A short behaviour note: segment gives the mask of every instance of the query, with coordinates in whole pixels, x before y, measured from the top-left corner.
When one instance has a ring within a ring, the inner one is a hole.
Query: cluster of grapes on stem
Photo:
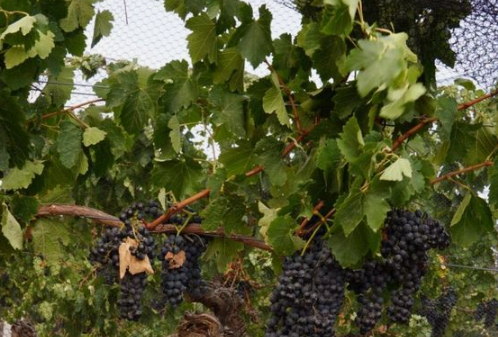
[[[432,328],[432,337],[443,337],[450,320],[451,312],[457,301],[457,297],[456,293],[453,289],[449,289],[435,300],[426,298],[427,297],[422,296],[421,301],[421,307],[420,314],[425,317]]]
[[[487,301],[483,301],[478,305],[474,314],[474,317],[476,321],[480,322],[484,320],[484,327],[489,328],[495,326],[496,318],[498,310],[498,299],[492,299]]]
[[[127,270],[122,280],[118,278],[118,272],[120,264],[119,247],[128,239],[134,240],[137,245],[131,245],[129,249],[132,256],[139,260],[143,260],[147,257],[150,261],[154,258],[155,242],[150,233],[141,222],[141,220],[149,219],[153,219],[162,214],[162,210],[157,202],[152,200],[146,203],[141,202],[133,204],[122,212],[120,219],[125,225],[120,228],[114,227],[106,229],[97,241],[95,246],[90,253],[90,261],[97,266],[98,273],[106,278],[106,283],[113,283],[117,281],[120,283],[120,297],[118,301],[120,308],[120,316],[125,319],[134,320],[138,320],[142,313],[142,299],[143,293],[147,284],[147,276],[145,272],[138,273],[133,275]]]
[[[271,298],[271,309],[272,316],[267,324],[265,337],[292,337],[307,336],[312,337],[331,336],[335,335],[334,327],[337,317],[340,312],[344,298],[344,274],[343,270],[334,258],[326,244],[323,240],[315,240],[309,249],[302,255],[297,252],[284,260],[282,274],[279,278],[279,283],[273,292]]]
[[[405,210],[393,210],[388,213],[384,226],[384,238],[381,244],[381,250],[382,260],[368,261],[362,269],[347,272],[349,288],[358,294],[358,301],[360,305],[356,321],[361,333],[366,333],[373,329],[382,316],[383,306],[385,300],[384,291],[387,287],[393,289],[390,295],[390,302],[387,308],[387,314],[390,322],[407,324],[411,316],[416,294],[420,288],[422,279],[428,269],[428,257],[427,252],[431,249],[446,249],[451,243],[450,237],[442,225],[420,210],[413,212]]]
[[[164,297],[164,301],[174,307],[178,306],[183,300],[183,293],[186,292],[195,298],[199,298],[204,294],[205,288],[205,284],[202,280],[201,276],[200,259],[207,247],[207,240],[197,235],[176,235],[172,234],[167,236],[163,244],[159,258],[162,264],[161,281],[161,285]]]

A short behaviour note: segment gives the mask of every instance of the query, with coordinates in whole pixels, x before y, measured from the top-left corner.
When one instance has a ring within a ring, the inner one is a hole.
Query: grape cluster
[[[345,280],[343,270],[333,257],[329,249],[322,240],[316,240],[302,256],[298,253],[286,258],[283,264],[283,272],[279,279],[279,283],[273,292],[271,298],[271,310],[272,316],[268,322],[265,337],[292,337],[307,336],[311,337],[334,336],[334,325],[343,303],[344,297],[344,284]]]
[[[146,203],[134,203],[129,207],[123,210],[120,216],[120,220],[125,224],[122,228],[107,228],[97,241],[95,246],[90,253],[90,260],[92,264],[97,265],[98,274],[104,277],[107,283],[112,284],[118,279],[119,259],[119,247],[127,238],[131,238],[137,242],[137,246],[130,246],[130,253],[139,260],[143,260],[147,257],[150,259],[154,259],[155,243],[149,232],[143,225],[139,225],[140,220],[149,219],[154,219],[163,213],[157,202],[152,200]],[[132,275],[127,271],[123,279],[119,280],[121,292],[119,303],[122,318],[133,320],[137,320],[140,316],[142,312],[141,307],[141,298],[147,282],[147,275],[143,273]]]
[[[450,289],[444,293],[436,300],[429,299],[425,297],[422,297],[421,302],[422,306],[420,314],[426,318],[428,322],[432,327],[432,337],[440,337],[444,336],[447,327],[450,320],[451,312],[457,301],[457,297],[455,291],[452,289]]]
[[[183,294],[185,291],[192,295],[194,298],[203,296],[204,290],[204,283],[201,278],[201,271],[199,259],[205,250],[207,245],[207,240],[198,236],[182,235],[169,235],[163,244],[159,258],[162,262],[162,290],[167,302],[173,307],[178,306],[183,300]],[[181,265],[175,266],[170,263],[171,256],[177,256],[183,252],[185,254],[185,258]]]
[[[356,293],[360,307],[357,313],[356,323],[363,334],[373,329],[382,316],[383,305],[387,297],[385,293],[386,288],[392,289],[387,314],[390,321],[398,323],[407,323],[411,315],[415,296],[420,287],[423,275],[427,272],[428,249],[443,249],[450,245],[450,238],[444,227],[421,211],[411,212],[403,210],[394,210],[389,212],[384,225],[385,230],[381,248],[382,260],[367,261],[360,270],[346,270],[346,277],[349,289]]]
[[[475,321],[481,322],[484,318],[484,323],[485,327],[489,328],[495,326],[496,317],[498,309],[498,300],[494,299],[490,299],[492,300],[482,302],[478,305],[474,314]]]
[[[135,321],[139,319],[142,313],[142,299],[143,293],[147,284],[147,276],[145,272],[140,273],[133,275],[127,271],[124,276],[120,281],[120,288],[121,292],[118,302],[120,306],[120,314],[122,318]]]
[[[392,294],[391,304],[388,308],[388,317],[392,322],[407,323],[410,318],[415,296],[420,287],[423,275],[427,272],[428,249],[445,249],[451,243],[449,234],[445,231],[444,227],[421,211],[411,212],[403,210],[394,210],[388,214],[385,225],[387,239],[382,242],[381,253],[391,271],[393,281],[401,287]]]

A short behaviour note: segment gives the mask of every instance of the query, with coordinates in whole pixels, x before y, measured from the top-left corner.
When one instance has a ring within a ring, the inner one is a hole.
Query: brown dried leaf
[[[147,255],[142,261],[133,256],[130,251],[130,247],[138,247],[138,242],[131,238],[127,238],[120,246],[119,251],[120,278],[120,279],[124,278],[127,270],[133,275],[143,272],[146,272],[150,274],[154,273],[149,259]]]
[[[176,254],[171,253],[173,252],[169,252],[165,255],[165,259],[169,262],[169,267],[172,269],[176,269],[181,267],[185,263],[186,257],[185,253],[183,250]]]

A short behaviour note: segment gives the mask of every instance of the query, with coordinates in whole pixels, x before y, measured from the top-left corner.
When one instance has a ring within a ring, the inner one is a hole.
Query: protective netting
[[[410,36],[409,45],[421,58],[426,68],[426,73],[433,76],[435,72],[434,61],[438,60],[448,67],[453,68],[460,75],[475,80],[481,87],[492,87],[498,80],[498,0],[414,0],[410,1],[400,0],[366,0],[362,2],[366,22],[376,22],[380,27],[400,32],[406,32]],[[318,9],[310,5],[312,0],[275,0],[288,7],[293,8],[306,16],[313,16]]]

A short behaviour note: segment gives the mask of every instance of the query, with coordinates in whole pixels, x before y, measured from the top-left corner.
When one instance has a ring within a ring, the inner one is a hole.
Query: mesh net
[[[458,73],[449,79],[460,76],[468,77],[474,80],[481,86],[486,88],[495,85],[498,80],[498,28],[498,0],[414,0],[410,1],[400,0],[364,0],[363,5],[366,22],[375,22],[381,27],[400,32],[406,32],[410,36],[409,45],[421,58],[429,73],[435,74],[434,61],[439,60],[438,66],[441,68],[448,67],[452,68]],[[312,0],[275,0],[287,7],[292,8],[306,16],[313,17],[318,9],[310,5]]]

